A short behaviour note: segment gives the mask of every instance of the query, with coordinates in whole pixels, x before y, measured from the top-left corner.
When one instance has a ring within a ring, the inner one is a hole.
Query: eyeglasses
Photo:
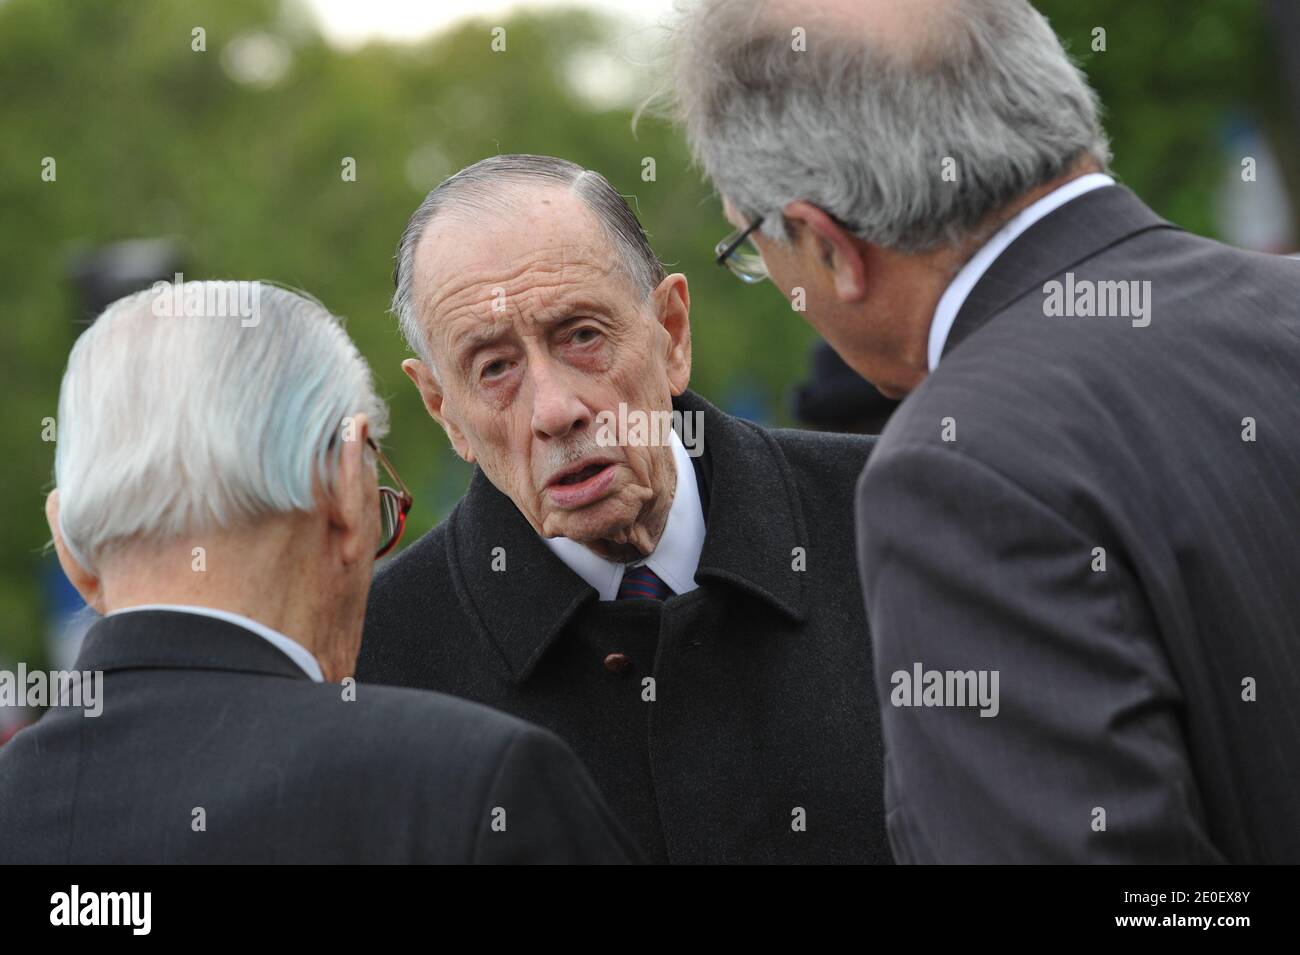
[[[380,485],[381,545],[375,555],[376,559],[383,557],[395,548],[404,533],[407,516],[413,505],[413,498],[406,486],[384,455],[374,440],[367,437],[368,445],[396,487]]]
[[[759,216],[746,227],[734,231],[715,245],[716,260],[718,265],[725,266],[745,284],[754,284],[769,278],[767,270],[760,253],[752,238],[752,234],[762,225],[763,217]]]

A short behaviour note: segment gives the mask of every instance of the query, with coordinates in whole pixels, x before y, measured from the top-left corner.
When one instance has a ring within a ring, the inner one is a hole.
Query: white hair
[[[684,127],[696,160],[718,189],[748,219],[764,215],[763,233],[777,240],[787,235],[781,209],[791,201],[806,200],[827,211],[862,239],[900,252],[918,252],[960,243],[1007,203],[1064,173],[1085,156],[1106,168],[1110,155],[1096,97],[1043,16],[1025,0],[957,0],[923,32],[911,49],[900,49],[869,35],[869,21],[860,26],[821,16],[816,5],[752,0],[702,0],[687,4],[673,37],[671,111]],[[806,50],[792,43],[792,30],[806,28]]]
[[[60,390],[55,475],[60,497],[60,530],[70,552],[93,573],[110,548],[131,540],[162,542],[247,522],[260,515],[315,510],[317,484],[331,490],[337,467],[340,426],[346,418],[364,412],[376,440],[387,432],[387,409],[375,392],[370,370],[336,317],[314,299],[267,283],[239,283],[253,289],[254,319],[229,308],[211,309],[211,302],[230,303],[229,283],[192,282],[176,285],[164,283],[111,304],[73,346]]]

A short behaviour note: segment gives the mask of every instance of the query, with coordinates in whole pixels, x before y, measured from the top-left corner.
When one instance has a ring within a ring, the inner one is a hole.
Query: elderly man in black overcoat
[[[727,415],[687,389],[691,365],[688,286],[682,274],[666,275],[630,208],[602,176],[560,159],[499,155],[470,166],[434,189],[413,215],[399,246],[394,309],[415,355],[402,366],[459,455],[476,466],[468,491],[448,517],[379,572],[370,598],[358,673],[361,680],[435,689],[489,704],[552,729],[574,748],[650,859],[663,862],[890,862],[883,812],[880,720],[853,542],[852,490],[874,438],[766,429]]]

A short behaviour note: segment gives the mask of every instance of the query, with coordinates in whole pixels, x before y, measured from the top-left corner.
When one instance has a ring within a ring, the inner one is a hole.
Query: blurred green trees
[[[601,171],[634,202],[662,258],[692,281],[697,389],[718,400],[741,387],[758,396],[773,420],[783,420],[786,390],[802,376],[813,334],[770,287],[747,289],[712,264],[712,244],[729,229],[675,132],[649,120],[630,130],[631,101],[647,89],[652,33],[637,34],[576,11],[507,20],[507,51],[491,50],[491,24],[475,22],[414,46],[371,45],[349,52],[327,46],[301,8],[268,0],[209,0],[183,4],[154,0],[3,0],[0,4],[0,210],[0,353],[8,443],[0,479],[0,655],[39,661],[42,615],[38,574],[46,534],[41,503],[51,480],[54,445],[41,440],[42,420],[55,415],[59,379],[83,317],[66,272],[74,250],[125,238],[175,235],[185,242],[188,278],[267,278],[309,290],[344,317],[393,407],[391,458],[417,494],[408,542],[436,522],[459,495],[467,476],[398,367],[406,353],[387,308],[394,246],[409,213],[439,178],[497,151],[558,154]],[[1212,231],[1210,191],[1223,164],[1215,139],[1225,112],[1250,104],[1272,131],[1284,137],[1282,95],[1273,80],[1271,53],[1255,0],[1217,0],[1213,3],[1042,0],[1041,5],[1089,71],[1109,108],[1119,174],[1161,212],[1199,231]],[[1108,27],[1108,52],[1090,53],[1091,29]],[[43,158],[57,161],[57,180],[41,181]],[[346,157],[356,160],[355,182],[340,174]],[[197,27],[205,31],[206,52],[192,49]],[[654,182],[642,179],[646,158],[654,159]],[[625,88],[630,96],[612,101],[601,94]]]
[[[1034,0],[1090,79],[1105,106],[1104,120],[1111,137],[1117,175],[1161,215],[1197,233],[1215,235],[1215,193],[1232,161],[1221,152],[1227,124],[1236,117],[1251,120],[1272,138],[1292,184],[1291,196],[1300,195],[1300,158],[1297,154],[1297,132],[1277,63],[1276,48],[1261,0],[1085,0]],[[1105,28],[1105,52],[1094,51],[1094,29]]]

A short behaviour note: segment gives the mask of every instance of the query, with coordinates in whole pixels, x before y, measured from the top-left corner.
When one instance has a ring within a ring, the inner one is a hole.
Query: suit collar
[[[715,581],[764,602],[793,619],[804,618],[803,576],[791,571],[792,548],[806,544],[802,513],[783,454],[769,435],[760,428],[729,416],[689,391],[673,401],[677,410],[702,414],[701,499],[707,501],[705,541],[696,575],[698,582]],[[549,549],[508,497],[498,491],[477,468],[467,493],[449,518],[447,541],[450,571],[456,592],[469,619],[499,655],[507,678],[517,684],[525,681],[549,647],[579,610],[597,599],[597,593]]]
[[[1031,290],[1109,247],[1142,232],[1158,228],[1178,228],[1158,216],[1127,188],[1116,185],[1095,189],[1069,201],[1036,222],[1015,239],[987,269],[971,291],[957,315],[942,351],[945,356],[1002,310]]]
[[[1102,173],[1089,173],[1067,182],[1015,214],[994,233],[961,268],[945,290],[938,303],[930,326],[927,357],[930,372],[936,368],[951,328],[964,302],[985,272],[1014,241],[1037,222],[1070,201],[1097,188],[1114,185],[1114,179]]]
[[[149,668],[222,670],[275,675],[304,680],[310,679],[300,666],[262,637],[237,624],[213,617],[167,610],[141,610],[103,617],[88,630],[78,656],[76,669],[108,671]]]
[[[284,634],[252,618],[230,611],[196,605],[159,603],[136,606],[114,611],[107,616],[155,610],[172,611],[224,620],[250,631],[265,639],[291,659],[315,682],[325,682],[319,663],[306,647]]]

